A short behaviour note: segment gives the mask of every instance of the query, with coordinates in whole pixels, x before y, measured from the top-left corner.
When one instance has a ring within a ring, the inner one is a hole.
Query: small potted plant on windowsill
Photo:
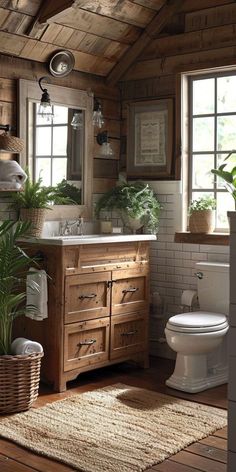
[[[144,226],[146,231],[154,234],[158,231],[160,211],[162,207],[156,195],[149,185],[144,183],[145,182],[137,181],[128,183],[121,175],[117,185],[101,196],[95,207],[95,214],[98,218],[101,211],[117,210],[119,212],[125,226],[134,232],[138,229]]]
[[[204,234],[213,232],[214,228],[214,211],[216,207],[216,203],[215,199],[210,196],[204,196],[192,201],[189,206],[189,231],[192,233],[200,233]]]

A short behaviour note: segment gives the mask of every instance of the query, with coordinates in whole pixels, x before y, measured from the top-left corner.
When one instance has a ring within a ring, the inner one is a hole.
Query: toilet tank
[[[200,308],[200,310],[206,310],[206,311],[228,315],[229,311],[229,263],[205,262],[197,262],[196,265],[196,274],[198,274],[198,293]]]

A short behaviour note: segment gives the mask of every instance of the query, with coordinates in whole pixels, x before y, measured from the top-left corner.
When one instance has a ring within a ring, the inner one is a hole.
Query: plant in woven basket
[[[29,235],[30,229],[30,222],[19,222],[15,223],[11,221],[7,220],[0,225],[0,311],[0,355],[10,354],[11,350],[12,334],[12,328],[14,320],[28,311],[34,311],[34,307],[26,307],[26,283],[29,266],[35,263],[35,259],[29,257],[17,243],[18,239]],[[36,283],[33,289],[39,290]]]
[[[216,201],[213,197],[209,196],[204,196],[192,201],[189,206],[189,228],[190,232],[195,233],[211,233],[214,229],[214,211],[216,207]]]
[[[21,220],[25,221],[29,220],[32,224],[32,231],[31,229],[32,236],[40,237],[42,231],[46,213],[46,210],[52,208],[52,204],[59,204],[72,203],[71,199],[62,195],[57,189],[51,186],[48,187],[42,186],[42,176],[34,183],[30,178],[27,168],[26,171],[28,177],[21,192],[12,193],[11,198],[12,204],[9,206],[13,209],[18,211]]]

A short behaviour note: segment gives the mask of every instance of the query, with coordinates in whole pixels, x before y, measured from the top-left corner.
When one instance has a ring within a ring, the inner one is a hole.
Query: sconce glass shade
[[[75,113],[74,113],[71,123],[72,128],[75,130],[81,129],[83,126],[83,116],[81,112],[77,112]]]
[[[114,156],[114,152],[108,140],[108,135],[107,131],[103,131],[105,132],[98,133],[97,137],[97,141],[100,146],[101,144],[101,147],[99,153],[100,156],[110,158]]]
[[[42,88],[41,83],[42,80],[48,80],[48,78],[46,77],[41,77],[39,80],[39,85],[43,93],[42,94],[40,104],[38,111],[38,115],[44,118],[48,121],[53,117],[53,108],[51,104],[50,96],[46,88]]]
[[[95,97],[94,101],[93,118],[93,125],[99,128],[103,128],[102,127],[104,123],[104,119],[102,113],[101,104]]]
[[[101,147],[99,154],[101,156],[105,157],[110,158],[114,156],[114,152],[112,148],[110,143],[108,142],[106,142],[102,144]]]

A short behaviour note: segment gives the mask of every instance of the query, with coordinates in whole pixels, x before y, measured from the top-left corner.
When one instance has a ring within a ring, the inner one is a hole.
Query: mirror
[[[93,107],[93,96],[87,92],[53,85],[46,85],[53,105],[54,116],[49,118],[42,117],[38,114],[41,92],[38,83],[25,80],[19,80],[19,136],[25,140],[25,149],[20,156],[20,164],[23,168],[28,167],[31,175],[35,181],[41,175],[44,185],[51,185],[55,186],[61,182],[72,184],[78,189],[79,202],[80,206],[79,211],[84,216],[91,216],[92,184],[92,167],[93,133],[92,117]],[[78,212],[78,206],[74,210]],[[68,210],[68,205],[65,210]]]

